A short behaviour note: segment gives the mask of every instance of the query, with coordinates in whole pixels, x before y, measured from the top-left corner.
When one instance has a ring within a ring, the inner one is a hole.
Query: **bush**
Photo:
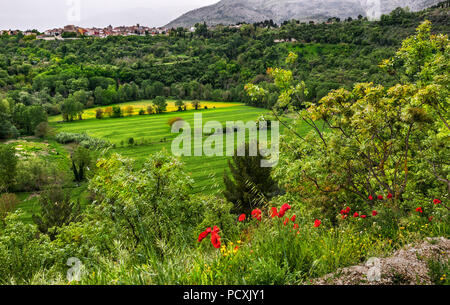
[[[51,245],[48,237],[44,235],[39,237],[38,231],[35,225],[23,223],[20,219],[24,216],[22,212],[18,211],[8,215],[5,220],[5,226],[3,230],[0,230],[0,284],[29,284],[34,274],[42,270],[52,268],[63,260],[56,259],[56,254],[55,247]]]
[[[68,178],[65,171],[60,170],[55,163],[47,162],[40,158],[35,157],[30,159],[20,161],[17,166],[16,182],[14,185],[14,191],[38,191],[44,189],[47,185],[56,183],[65,184]]]
[[[5,193],[0,196],[0,220],[3,222],[9,212],[13,211],[18,204],[20,202],[15,194]]]
[[[145,110],[144,109],[140,109],[139,111],[139,115],[145,115]]]
[[[54,185],[49,188],[41,194],[39,201],[41,209],[40,215],[33,215],[32,219],[37,226],[40,232],[49,235],[52,240],[55,238],[56,234],[55,227],[61,227],[70,223],[71,222],[76,221],[80,214],[80,206],[79,202],[73,203],[70,198],[70,192],[65,192],[60,186]]]
[[[104,114],[104,112],[101,108],[97,108],[99,109],[96,109],[96,118],[98,119],[102,119]]]
[[[49,126],[47,122],[40,122],[36,127],[35,132],[35,136],[42,138],[43,138],[48,134],[49,130]]]
[[[56,141],[61,144],[76,143],[81,145],[86,148],[98,150],[97,149],[109,148],[112,144],[108,141],[102,139],[91,137],[84,133],[81,134],[77,133],[73,133],[61,132],[56,135]]]
[[[131,137],[128,139],[128,143],[130,146],[134,145],[135,141],[133,137]]]
[[[6,190],[6,191],[13,185],[16,172],[16,167],[18,162],[18,158],[15,153],[15,149],[12,145],[8,145],[0,144],[0,192]]]
[[[119,106],[116,106],[112,107],[112,117],[114,118],[118,118],[122,117],[122,110]]]

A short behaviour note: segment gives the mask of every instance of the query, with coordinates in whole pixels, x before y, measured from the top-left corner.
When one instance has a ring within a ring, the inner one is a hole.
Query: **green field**
[[[139,115],[139,111],[142,110],[146,111],[148,106],[153,105],[153,100],[141,100],[139,101],[135,101],[117,104],[106,106],[85,109],[82,116],[83,119],[91,119],[96,117],[96,110],[99,108],[103,110],[108,107],[117,106],[121,107],[123,112],[125,116],[129,115],[125,113],[126,107],[131,106],[133,107],[133,111],[132,115]],[[206,107],[209,109],[220,108],[224,108],[243,105],[242,103],[222,102],[200,101],[200,108],[203,109]],[[175,112],[179,109],[176,105],[174,100],[167,100],[167,105],[166,112]],[[49,122],[58,122],[62,121],[62,115],[57,115],[49,117]],[[193,110],[192,101],[184,101],[188,111],[189,110]]]
[[[91,136],[106,139],[117,146],[112,151],[136,160],[138,165],[145,161],[150,155],[163,149],[171,152],[171,142],[178,134],[172,134],[168,122],[169,118],[179,117],[188,122],[194,129],[194,114],[199,113],[203,114],[203,124],[213,120],[221,122],[225,126],[226,121],[241,121],[246,122],[255,120],[268,110],[240,105],[230,104],[227,108],[222,108],[218,105],[215,109],[211,107],[207,110],[179,112],[170,112],[157,115],[131,116],[120,118],[111,118],[99,120],[91,119],[66,123],[51,123],[59,132],[86,133]],[[186,164],[186,171],[191,174],[195,182],[194,192],[213,192],[221,188],[223,172],[227,169],[227,156],[201,157],[183,157],[182,161]],[[138,145],[128,145],[128,140],[131,136]],[[224,135],[224,147],[227,145]],[[209,102],[210,106],[215,104]]]

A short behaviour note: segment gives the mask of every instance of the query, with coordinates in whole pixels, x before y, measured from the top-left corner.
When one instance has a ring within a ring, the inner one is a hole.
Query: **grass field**
[[[136,101],[130,102],[111,105],[110,106],[120,106],[124,112],[126,106],[133,106],[133,115],[138,115],[141,109],[146,110],[149,105],[153,105],[152,100],[142,100],[140,101]],[[243,105],[242,103],[218,102],[203,101],[199,101],[202,109],[206,106],[209,109],[220,108],[224,108],[236,106]],[[96,109],[101,108],[103,110],[109,106],[105,106],[103,107],[98,107],[86,109],[82,115],[83,119],[91,119],[96,117]],[[167,112],[176,112],[178,108],[175,105],[175,100],[167,100]],[[62,121],[62,116],[60,115],[49,117],[49,122],[57,122]],[[187,107],[187,110],[191,110],[195,108],[191,105],[192,101],[184,101]]]
[[[113,151],[136,160],[138,165],[145,161],[150,155],[164,149],[170,152],[172,141],[178,134],[172,134],[168,122],[169,118],[179,117],[189,123],[194,129],[194,114],[199,113],[203,114],[203,123],[213,120],[221,122],[224,126],[227,121],[241,121],[246,122],[256,120],[261,114],[269,112],[266,110],[237,104],[219,103],[209,102],[207,110],[165,113],[157,115],[131,116],[121,118],[91,119],[66,123],[52,123],[52,127],[56,128],[58,132],[65,132],[80,133],[85,132],[91,136],[106,139],[117,145]],[[227,170],[227,156],[219,156],[209,157],[204,156],[200,157],[181,157],[186,166],[186,171],[190,173],[195,181],[194,192],[213,192],[221,189],[224,170]],[[128,140],[133,137],[137,145],[128,146]],[[224,139],[224,146],[228,145]]]

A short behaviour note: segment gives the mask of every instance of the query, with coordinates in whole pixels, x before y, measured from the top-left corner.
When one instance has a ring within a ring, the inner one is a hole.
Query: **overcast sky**
[[[109,25],[117,26],[122,25],[132,25],[137,23],[148,26],[163,26],[187,11],[207,5],[210,5],[218,2],[218,0],[0,0],[0,29],[18,29],[22,30],[33,29],[43,30],[73,24],[85,27],[92,26],[103,27]]]

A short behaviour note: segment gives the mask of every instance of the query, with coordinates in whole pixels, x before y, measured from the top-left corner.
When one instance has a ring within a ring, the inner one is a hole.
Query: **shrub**
[[[147,108],[147,113],[150,115],[154,113],[154,109],[152,105],[148,105]]]
[[[65,171],[60,170],[57,164],[46,161],[40,158],[36,157],[20,161],[17,166],[17,170],[16,181],[14,185],[14,191],[37,191],[41,190],[50,184],[58,183],[62,184],[66,183],[68,178]]]
[[[98,149],[108,148],[111,147],[111,143],[108,141],[102,139],[91,137],[84,133],[81,134],[77,133],[73,133],[61,132],[56,135],[56,141],[61,144],[76,143],[86,148],[97,150]]]
[[[0,192],[4,190],[8,190],[13,184],[16,172],[17,162],[18,164],[18,158],[15,153],[15,149],[12,145],[8,145],[0,144]]]
[[[41,209],[40,215],[33,215],[32,218],[34,222],[37,226],[40,232],[49,235],[52,240],[55,238],[56,234],[54,227],[61,227],[68,224],[73,221],[76,221],[80,214],[80,206],[79,202],[73,203],[70,198],[70,193],[63,190],[60,186],[54,185],[49,188],[41,194],[39,201]]]
[[[128,143],[130,146],[134,145],[135,141],[133,137],[131,137],[128,139]]]
[[[112,117],[113,115],[113,109],[110,105],[110,107],[106,107],[104,110],[104,114],[108,116],[108,117]]]
[[[96,109],[96,118],[98,119],[102,119],[104,114],[104,112],[101,108],[97,108],[99,109]]]
[[[35,225],[23,223],[20,219],[24,216],[22,212],[18,211],[8,215],[5,220],[5,226],[3,230],[0,230],[0,284],[29,284],[34,274],[40,271],[53,267],[62,260],[56,259],[57,255],[55,248],[50,242],[48,237],[44,235],[40,236],[38,231]]]
[[[140,109],[139,111],[139,115],[145,115],[145,110],[144,109]]]
[[[3,222],[9,212],[13,211],[16,207],[18,205],[19,201],[16,195],[15,194],[5,193],[0,196],[0,220]]]
[[[43,138],[48,135],[49,130],[49,126],[47,122],[40,122],[36,127],[35,132],[35,136],[42,138]]]
[[[112,107],[112,117],[114,118],[118,118],[122,117],[122,110],[119,106],[116,106]]]

